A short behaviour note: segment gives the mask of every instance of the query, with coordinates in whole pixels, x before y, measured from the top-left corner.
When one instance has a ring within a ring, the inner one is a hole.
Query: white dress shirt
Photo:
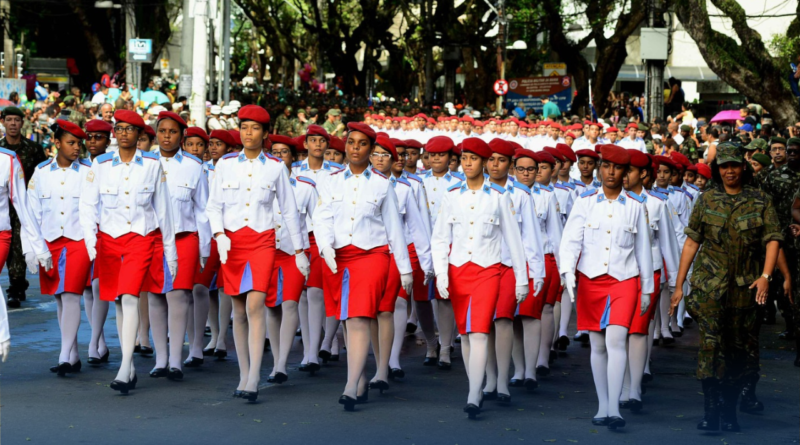
[[[389,179],[394,189],[398,202],[398,207],[404,227],[404,234],[406,242],[410,245],[414,244],[420,264],[420,268],[426,272],[433,272],[432,261],[430,251],[430,244],[431,230],[429,217],[426,209],[425,214],[420,212],[417,199],[415,195],[410,181],[402,175],[398,178],[390,175]]]
[[[325,187],[318,189],[319,199],[313,218],[317,245],[321,253],[327,247],[338,249],[351,245],[364,250],[370,250],[376,247],[389,245],[400,273],[407,274],[412,272],[396,194],[387,177],[370,166],[360,174],[353,174],[349,166],[327,177]]]
[[[576,269],[590,278],[594,278],[606,274],[620,281],[639,276],[642,284],[642,293],[652,294],[654,289],[652,256],[646,207],[638,195],[627,193],[623,190],[615,200],[606,199],[603,190],[593,190],[586,193],[576,202],[564,229],[560,249],[560,260],[559,269],[561,274],[574,273]]]
[[[0,231],[11,231],[9,201],[13,205],[21,224],[21,240],[23,253],[33,252],[38,255],[49,251],[40,230],[40,226],[36,222],[28,201],[28,197],[26,193],[24,172],[15,152],[4,148],[0,148]]]
[[[206,258],[210,257],[210,249],[211,231],[206,211],[206,207],[209,197],[209,188],[204,172],[203,161],[179,148],[172,158],[162,156],[157,152],[168,185],[175,233],[192,232],[197,232],[199,237],[199,249],[201,257]]]
[[[409,173],[404,170],[401,175],[408,180],[411,185],[420,214],[424,216],[426,221],[427,230],[429,234],[432,232],[431,216],[428,207],[427,195],[422,178],[415,174]]]
[[[213,235],[227,230],[235,232],[247,226],[258,234],[275,228],[274,212],[273,208],[276,202],[281,212],[293,246],[304,246],[303,239],[300,232],[300,221],[294,194],[285,165],[279,158],[262,152],[254,159],[248,159],[244,151],[240,153],[233,152],[227,154],[220,159],[215,167],[215,173],[211,184],[209,201],[206,209]]]
[[[447,189],[461,181],[458,177],[454,176],[448,169],[442,177],[435,176],[432,170],[428,170],[422,177],[424,186],[428,201],[428,207],[431,217],[431,225],[434,226],[439,214],[439,209],[444,197],[447,193]]]
[[[207,122],[207,124],[209,131],[218,130],[227,130],[227,123],[224,119],[216,117],[210,117]]]
[[[576,187],[572,184],[562,182],[564,181],[557,180],[553,186],[555,195],[558,200],[559,207],[558,210],[562,217],[562,224],[565,224],[571,212],[575,199],[573,191]]]
[[[482,267],[488,267],[502,262],[501,250],[503,242],[509,247],[517,287],[528,284],[525,253],[513,202],[504,188],[485,180],[480,190],[470,190],[465,182],[451,186],[444,196],[434,228],[432,239],[432,254],[436,275],[447,274],[451,264],[457,267],[470,262]]]
[[[106,153],[95,158],[90,171],[86,177],[86,184],[80,198],[80,220],[85,239],[96,241],[98,226],[100,231],[114,238],[130,233],[134,233],[144,236],[159,228],[162,234],[165,258],[169,261],[177,261],[177,254],[173,218],[166,179],[157,156],[153,153],[136,150],[132,160],[128,162],[121,162],[118,152]]]
[[[535,214],[534,205],[531,196],[531,190],[525,185],[509,176],[504,187],[514,207],[512,213],[516,218],[519,227],[529,271],[529,277],[537,280],[544,280],[545,274],[544,257],[541,232],[538,219]],[[512,267],[511,254],[507,245],[503,243],[501,254],[501,262],[507,266]]]
[[[63,236],[75,241],[83,240],[84,234],[80,222],[79,204],[82,190],[86,181],[86,176],[91,170],[91,162],[85,159],[79,159],[73,162],[69,167],[63,168],[59,167],[55,159],[52,158],[38,165],[28,185],[28,201],[36,221],[41,228],[42,234],[49,243]]]
[[[276,239],[276,247],[289,255],[294,255],[297,250],[304,250],[310,247],[308,232],[306,225],[306,220],[312,218],[317,203],[318,197],[316,190],[316,184],[312,179],[301,176],[289,178],[295,198],[299,215],[300,232],[303,240],[303,245],[295,247],[292,242],[290,233],[283,217],[283,213],[278,207],[273,207],[275,223]]]
[[[647,207],[650,231],[650,239],[652,247],[654,271],[662,270],[666,264],[666,274],[668,278],[668,285],[673,288],[676,284],[680,257],[680,249],[671,218],[667,196],[648,189],[642,196],[645,201]],[[665,274],[662,274],[662,282],[663,280]]]
[[[558,202],[555,196],[553,186],[544,186],[536,182],[532,191],[532,197],[534,204],[534,210],[539,221],[539,225],[541,232],[542,246],[544,254],[553,254],[558,265],[559,262],[559,247],[561,242],[563,227],[560,212],[558,212]]]
[[[616,145],[626,149],[636,149],[642,151],[643,153],[647,153],[647,149],[644,140],[641,138],[635,137],[633,140],[629,137],[625,137],[615,144]]]
[[[344,168],[344,165],[325,160],[322,163],[321,169],[313,170],[308,166],[308,158],[302,161],[297,161],[292,164],[292,173],[296,176],[303,176],[309,178],[316,183],[316,187],[321,188],[325,186],[325,181],[328,176]],[[313,221],[310,215],[306,215],[306,226],[308,232],[314,232]]]

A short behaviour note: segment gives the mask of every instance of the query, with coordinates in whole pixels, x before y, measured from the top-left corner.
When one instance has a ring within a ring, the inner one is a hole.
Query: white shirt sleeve
[[[206,258],[210,257],[210,242],[212,234],[206,209],[209,199],[209,185],[204,175],[201,175],[193,196],[193,206],[195,221],[198,231],[200,246],[200,256]]]
[[[427,215],[422,215],[417,205],[418,201],[414,194],[412,189],[411,193],[406,194],[408,201],[417,201],[417,202],[407,202],[406,207],[406,223],[409,228],[415,248],[420,264],[421,269],[426,272],[433,270],[431,255],[430,238],[430,223]]]
[[[99,164],[95,161],[91,165],[91,170],[87,175],[82,188],[79,206],[79,218],[85,240],[90,241],[96,244],[99,219],[99,190],[97,184],[98,178]]]
[[[518,223],[512,211],[513,205],[510,198],[504,193],[500,198],[500,226],[502,233],[503,239],[508,247],[512,262],[517,286],[528,285],[528,277],[527,264],[521,236]]]
[[[276,198],[284,220],[289,232],[293,245],[297,250],[301,249],[304,244],[300,228],[300,218],[294,194],[293,188],[290,182],[287,169],[282,164],[280,172],[275,182],[276,194]]]
[[[154,188],[153,201],[153,205],[161,232],[163,240],[164,255],[168,261],[177,261],[177,250],[175,242],[174,220],[173,219],[172,210],[166,178],[159,162],[157,168],[157,177],[160,178]]]
[[[12,160],[13,167],[9,179],[11,193],[10,194],[10,199],[20,221],[21,227],[20,235],[21,239],[23,253],[33,252],[38,255],[49,251],[42,235],[40,225],[36,223],[36,219],[28,203],[26,187],[24,179],[24,172],[18,159],[15,155]]]
[[[449,254],[452,241],[452,225],[450,224],[451,216],[451,203],[449,193],[442,196],[442,202],[439,208],[439,214],[434,225],[431,240],[431,253],[435,275],[448,274],[449,270]]]
[[[647,214],[646,205],[642,203],[640,206],[640,213],[637,220],[637,232],[634,239],[634,251],[639,269],[639,275],[641,282],[641,293],[652,294],[654,290],[654,272],[652,260],[652,247],[650,241],[650,231],[647,221]]]
[[[400,274],[408,274],[412,272],[407,245],[404,234],[404,228],[400,217],[397,199],[394,189],[387,181],[387,191],[385,199],[381,202],[381,210],[382,218],[386,231],[387,238]]]
[[[664,236],[659,236],[660,250],[665,263],[669,286],[675,287],[678,273],[680,249],[678,245],[678,241],[677,237],[673,235],[675,231],[669,208],[669,202],[665,200],[659,220],[659,234],[664,234]]]
[[[524,242],[524,245],[530,277],[536,281],[545,279],[545,270],[540,225],[534,210],[533,199],[530,195],[526,195],[521,204],[520,212],[522,216],[521,235]]]

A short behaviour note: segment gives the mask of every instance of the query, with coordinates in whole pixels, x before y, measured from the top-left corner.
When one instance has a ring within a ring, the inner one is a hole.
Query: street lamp
[[[123,5],[117,4],[116,5],[113,1],[109,0],[105,0],[101,1],[95,1],[94,7],[98,9],[121,9]]]
[[[511,46],[507,46],[507,49],[520,50],[525,50],[528,48],[527,43],[521,40],[516,40]]]

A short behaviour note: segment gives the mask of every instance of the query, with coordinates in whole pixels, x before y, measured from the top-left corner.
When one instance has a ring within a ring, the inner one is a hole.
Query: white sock
[[[539,354],[536,367],[542,366],[548,368],[549,368],[549,356],[554,329],[554,321],[553,306],[545,303],[542,311],[541,320],[541,332]]]
[[[61,350],[59,358],[59,363],[68,362],[72,364],[77,363],[77,356],[70,357],[72,350],[76,349],[76,342],[77,334],[81,320],[80,295],[66,292],[56,297],[61,307],[60,314],[61,346]]]
[[[499,319],[495,321],[495,349],[497,364],[497,389],[499,393],[506,394],[510,394],[508,386],[512,354],[512,350],[514,342],[514,330],[512,320],[506,319]]]
[[[198,284],[194,286],[192,298],[193,304],[193,314],[189,314],[194,321],[193,340],[190,345],[190,353],[188,357],[203,358],[203,350],[205,329],[209,311],[210,303],[209,291],[207,287]]]
[[[227,350],[226,340],[227,338],[228,327],[230,326],[233,315],[232,299],[229,295],[225,294],[223,290],[218,290],[219,302],[219,333],[216,345],[216,350]]]
[[[308,311],[309,307],[307,296],[307,290],[302,290],[297,307],[298,311],[299,324],[301,332],[301,336],[303,349],[303,358],[300,364],[307,364],[310,356],[310,352],[309,321],[309,315]]]
[[[168,364],[169,352],[167,339],[168,333],[168,309],[166,295],[149,293],[149,315],[156,360],[155,364],[155,368],[166,368]]]
[[[116,300],[117,319],[118,318],[119,335],[122,352],[122,357],[119,371],[115,379],[124,382],[129,382],[135,375],[135,368],[133,362],[133,350],[135,346],[136,337],[139,326],[139,299],[135,296],[129,294],[125,294]]]
[[[530,317],[523,317],[522,322],[524,341],[524,359],[525,363],[524,370],[524,378],[530,378],[536,380],[536,364],[538,360],[540,345],[541,347],[541,320]],[[517,376],[515,371],[515,378],[522,378]]]
[[[219,319],[219,296],[217,291],[209,291],[209,304],[208,323],[211,333],[211,337],[204,349],[213,349],[216,347],[217,339],[219,335],[220,328]]]
[[[323,324],[325,321],[325,312],[323,290],[319,288],[312,287],[307,290],[308,309],[309,343],[309,348],[308,361],[311,363],[319,363],[318,355],[322,338]]]
[[[389,361],[389,369],[400,369],[401,367],[399,359],[405,335],[405,324],[408,319],[407,308],[408,310],[408,302],[406,299],[397,297],[395,304],[395,311],[393,315],[394,319],[394,328],[393,339]]]
[[[441,300],[437,302],[439,315],[438,319],[439,323],[439,331],[441,347],[439,360],[446,363],[450,363],[450,346],[453,344],[455,323],[454,314],[452,304],[449,300]],[[488,334],[483,334],[487,338],[488,340]],[[486,355],[482,361],[486,361]]]
[[[513,322],[513,332],[514,338],[512,350],[512,360],[514,367],[514,373],[512,378],[517,379],[524,379],[525,365],[524,332],[522,317],[516,317]]]
[[[415,301],[416,311],[421,329],[426,340],[427,348],[426,357],[435,357],[437,345],[436,333],[434,321],[434,313],[431,301]]]

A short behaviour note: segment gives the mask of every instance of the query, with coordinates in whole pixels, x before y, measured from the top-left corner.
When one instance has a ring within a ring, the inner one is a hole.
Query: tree
[[[788,68],[781,59],[770,54],[759,33],[748,26],[745,10],[734,0],[714,0],[710,1],[730,22],[738,42],[732,36],[712,29],[709,17],[707,0],[675,0],[675,11],[684,28],[696,43],[709,68],[725,82],[743,94],[750,100],[762,105],[770,114],[779,127],[784,127],[800,121],[800,110],[797,99],[792,93],[788,83]],[[794,40],[795,56],[800,53],[800,38],[800,3],[798,3],[796,16],[787,31],[787,37]]]

